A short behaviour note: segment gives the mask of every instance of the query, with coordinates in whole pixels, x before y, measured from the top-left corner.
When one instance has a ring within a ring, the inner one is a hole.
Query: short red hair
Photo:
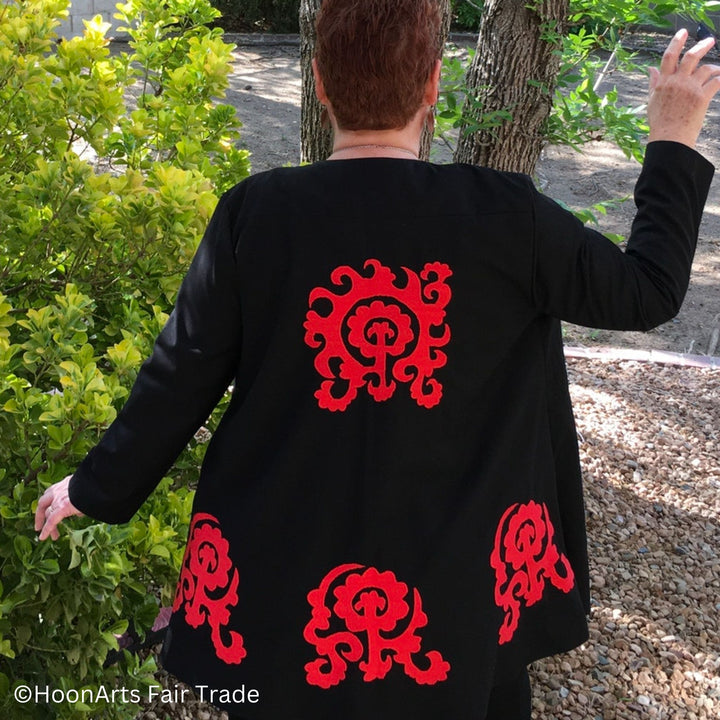
[[[425,86],[441,54],[439,5],[436,0],[323,0],[316,22],[317,35],[315,53],[317,67],[339,126],[346,130],[384,130],[404,128],[422,105]]]

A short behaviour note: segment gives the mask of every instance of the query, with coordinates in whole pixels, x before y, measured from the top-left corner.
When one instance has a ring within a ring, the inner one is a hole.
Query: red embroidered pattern
[[[545,589],[545,581],[549,580],[554,587],[568,594],[574,585],[574,574],[567,557],[559,552],[554,542],[554,531],[546,505],[531,501],[527,504],[513,504],[504,514],[497,528],[494,550],[491,555],[491,564],[496,574],[495,599],[497,605],[505,610],[506,615],[499,632],[499,645],[511,640],[518,626],[522,600],[528,608],[541,599]]]
[[[198,513],[193,517],[173,608],[176,613],[184,604],[185,610],[185,619],[190,626],[197,628],[207,622],[211,629],[211,639],[218,658],[228,664],[239,664],[246,655],[241,634],[233,631],[228,632],[229,643],[225,642],[222,631],[229,622],[231,608],[237,604],[239,576],[228,555],[229,543],[223,536],[217,518],[207,513]]]
[[[309,303],[311,308],[319,301],[329,301],[331,308],[328,314],[321,314],[315,309],[308,310],[305,324],[305,344],[319,351],[315,359],[315,368],[324,379],[315,395],[321,408],[342,412],[357,397],[358,389],[366,385],[369,393],[376,401],[385,401],[394,395],[397,382],[410,383],[410,396],[421,406],[430,408],[441,402],[442,385],[432,377],[435,370],[446,365],[447,357],[440,349],[450,340],[450,330],[445,321],[445,308],[451,297],[451,291],[445,280],[453,274],[447,265],[438,262],[426,264],[419,275],[408,268],[403,268],[408,280],[403,287],[396,286],[396,275],[377,260],[369,259],[363,267],[370,270],[370,276],[364,276],[347,266],[338,267],[330,274],[333,285],[340,287],[350,285],[346,292],[338,293],[319,287],[310,292]]]
[[[345,564],[334,569],[326,575],[319,587],[308,594],[308,600],[312,608],[312,620],[305,626],[304,639],[314,646],[319,657],[305,666],[308,683],[325,689],[338,684],[346,678],[347,662],[357,663],[366,682],[385,677],[395,662],[403,666],[405,673],[419,684],[433,684],[446,680],[450,666],[436,650],[425,653],[427,667],[423,669],[416,665],[411,656],[421,652],[421,639],[415,631],[427,625],[427,615],[423,612],[418,589],[413,589],[411,606],[408,597],[408,585],[398,581],[391,571],[380,572],[375,568],[354,564]]]

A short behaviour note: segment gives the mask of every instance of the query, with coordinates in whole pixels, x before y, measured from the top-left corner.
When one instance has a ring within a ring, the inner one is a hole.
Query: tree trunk
[[[332,153],[332,132],[328,127],[323,129],[322,120],[322,107],[315,94],[315,84],[311,64],[314,53],[316,36],[315,29],[315,19],[321,4],[321,0],[301,0],[299,15],[301,59],[301,77],[302,87],[301,110],[301,161],[310,163],[325,159]]]
[[[301,109],[301,162],[313,162],[326,159],[332,153],[332,130],[323,128],[321,119],[322,107],[315,95],[315,85],[311,65],[311,61],[314,55],[315,39],[315,18],[322,0],[301,0],[300,7],[301,65],[302,92]],[[442,14],[441,33],[443,47],[448,35],[451,17],[450,0],[437,0]],[[421,158],[426,160],[429,156],[432,134],[425,130],[421,139]]]
[[[559,49],[567,24],[569,0],[539,0],[532,5],[523,0],[487,0],[481,24],[476,54],[467,76],[468,94],[464,109],[465,124],[461,129],[454,161],[481,165],[503,170],[533,174],[543,146],[543,126],[551,110],[560,62]],[[506,111],[512,114],[512,121],[503,121],[498,126],[472,131],[472,126],[489,114]]]

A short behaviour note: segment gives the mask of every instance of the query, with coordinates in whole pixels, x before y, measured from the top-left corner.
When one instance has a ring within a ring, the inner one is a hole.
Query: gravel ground
[[[576,359],[567,361],[584,473],[592,584],[591,638],[586,645],[568,654],[534,664],[534,720],[561,718],[604,720],[647,718],[683,720],[709,720],[720,717],[720,554],[720,371],[626,362],[609,363]]]

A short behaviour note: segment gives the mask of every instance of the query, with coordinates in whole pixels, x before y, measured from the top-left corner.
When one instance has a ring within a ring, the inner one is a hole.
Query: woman
[[[317,25],[316,87],[336,134],[331,159],[308,167],[279,169],[249,178],[222,197],[178,297],[177,304],[120,415],[74,475],[51,487],[38,502],[36,523],[41,539],[58,536],[58,521],[81,512],[105,522],[125,522],[137,510],[232,381],[233,397],[203,461],[184,562],[163,653],[165,668],[238,717],[277,720],[436,718],[519,720],[531,716],[527,663],[574,647],[587,640],[588,566],[578,453],[564,365],[559,319],[605,328],[648,329],[676,315],[685,293],[703,206],[714,169],[693,150],[708,104],[720,87],[720,67],[698,65],[713,41],[701,42],[679,59],[688,35],[678,32],[650,80],[650,145],[636,192],[637,214],[626,254],[536,191],[527,177],[460,165],[437,166],[417,161],[420,134],[438,96],[437,8],[431,0],[325,0]]]

